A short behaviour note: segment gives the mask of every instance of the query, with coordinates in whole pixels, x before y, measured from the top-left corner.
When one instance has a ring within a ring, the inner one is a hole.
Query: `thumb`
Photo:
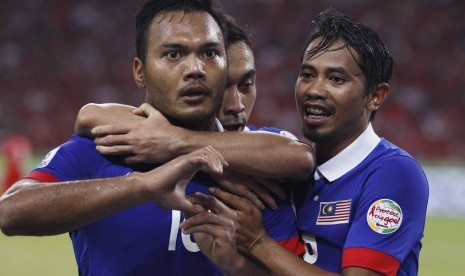
[[[136,108],[132,111],[133,113],[134,114],[139,116],[148,117],[152,114],[154,113],[152,112],[157,112],[157,110],[149,104],[147,103],[143,103],[142,105],[137,108]]]

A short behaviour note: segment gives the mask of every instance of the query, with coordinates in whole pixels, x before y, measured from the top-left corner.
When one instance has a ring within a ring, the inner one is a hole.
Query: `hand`
[[[231,272],[239,269],[246,260],[239,254],[236,247],[236,231],[235,227],[236,221],[236,213],[214,197],[197,192],[190,197],[191,202],[197,205],[201,205],[206,211],[197,214],[190,217],[187,214],[187,218],[180,226],[184,234],[194,234],[194,238],[202,253],[208,257],[212,261],[225,273]]]
[[[216,188],[210,188],[209,191],[217,198],[236,212],[236,245],[239,251],[244,254],[248,254],[262,237],[268,236],[263,226],[261,211],[256,206],[246,199],[221,190]]]
[[[157,110],[148,104],[144,103],[132,112],[136,115],[147,117],[140,122],[133,122],[129,124],[105,125],[96,127],[92,130],[92,134],[96,137],[94,141],[97,146],[97,150],[104,155],[123,155],[122,161],[128,164],[139,163],[164,163],[179,155],[170,146],[176,136],[182,134],[182,129],[173,125]]]
[[[227,170],[220,176],[212,176],[213,180],[223,189],[236,195],[244,197],[256,205],[259,209],[263,210],[265,207],[264,202],[270,209],[276,209],[277,205],[271,193],[276,195],[283,200],[286,198],[286,194],[277,181],[263,178],[255,178],[232,171]]]
[[[185,189],[187,184],[197,171],[201,170],[207,170],[211,174],[221,175],[224,167],[228,166],[222,155],[211,146],[207,146],[186,155],[183,155],[153,170],[145,173],[139,173],[149,195],[149,199],[164,208],[171,209],[175,209],[187,212],[198,212],[198,208],[191,203],[185,196]]]

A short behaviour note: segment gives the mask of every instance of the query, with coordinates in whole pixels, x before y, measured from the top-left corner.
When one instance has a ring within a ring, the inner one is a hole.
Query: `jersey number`
[[[306,247],[306,251],[304,255],[304,260],[309,263],[312,264],[316,263],[318,256],[318,252],[316,240],[315,236],[307,234],[304,234],[302,238],[303,238]]]
[[[175,251],[176,247],[176,244],[179,231],[179,226],[181,222],[181,212],[177,210],[172,210],[172,220],[170,234],[168,250],[171,251]],[[181,236],[182,242],[187,251],[194,252],[196,252],[201,251],[200,250],[197,244],[191,240],[191,236],[190,235],[186,235],[181,232]]]

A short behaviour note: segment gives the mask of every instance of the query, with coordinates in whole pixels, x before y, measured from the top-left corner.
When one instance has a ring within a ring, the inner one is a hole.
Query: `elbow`
[[[21,212],[22,208],[21,204],[17,202],[16,196],[22,189],[22,185],[16,183],[9,189],[0,197],[0,229],[3,234],[7,236],[13,236],[21,234],[21,225],[25,223],[30,223],[30,220],[23,218],[23,214]]]
[[[316,158],[314,149],[308,145],[302,143],[299,145],[297,145],[298,149],[298,158],[294,161],[295,166],[294,177],[297,180],[306,180],[310,179],[313,175],[314,171],[316,167]]]
[[[16,217],[10,212],[10,208],[3,206],[6,205],[3,201],[0,201],[0,229],[3,234],[7,236],[12,236],[17,235],[14,219],[12,218]]]
[[[79,110],[76,120],[74,128],[75,133],[79,134],[80,135],[89,137],[91,135],[90,132],[92,127],[95,123],[95,115],[96,111],[99,107],[98,108],[98,104],[93,103],[89,103],[85,105]]]

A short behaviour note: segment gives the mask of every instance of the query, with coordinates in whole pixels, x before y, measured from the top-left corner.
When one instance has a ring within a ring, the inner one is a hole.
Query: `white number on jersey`
[[[178,210],[172,210],[172,218],[171,229],[170,233],[168,250],[173,252],[176,248],[176,244],[179,231],[180,231],[179,226],[181,222],[181,212]],[[181,237],[183,244],[186,249],[187,250],[191,252],[199,252],[200,250],[197,244],[191,240],[191,236],[190,235],[186,235],[181,232]]]
[[[318,252],[316,240],[315,236],[307,234],[304,234],[302,237],[304,241],[305,245],[306,251],[304,255],[304,260],[309,263],[314,264],[317,260],[318,256]]]

